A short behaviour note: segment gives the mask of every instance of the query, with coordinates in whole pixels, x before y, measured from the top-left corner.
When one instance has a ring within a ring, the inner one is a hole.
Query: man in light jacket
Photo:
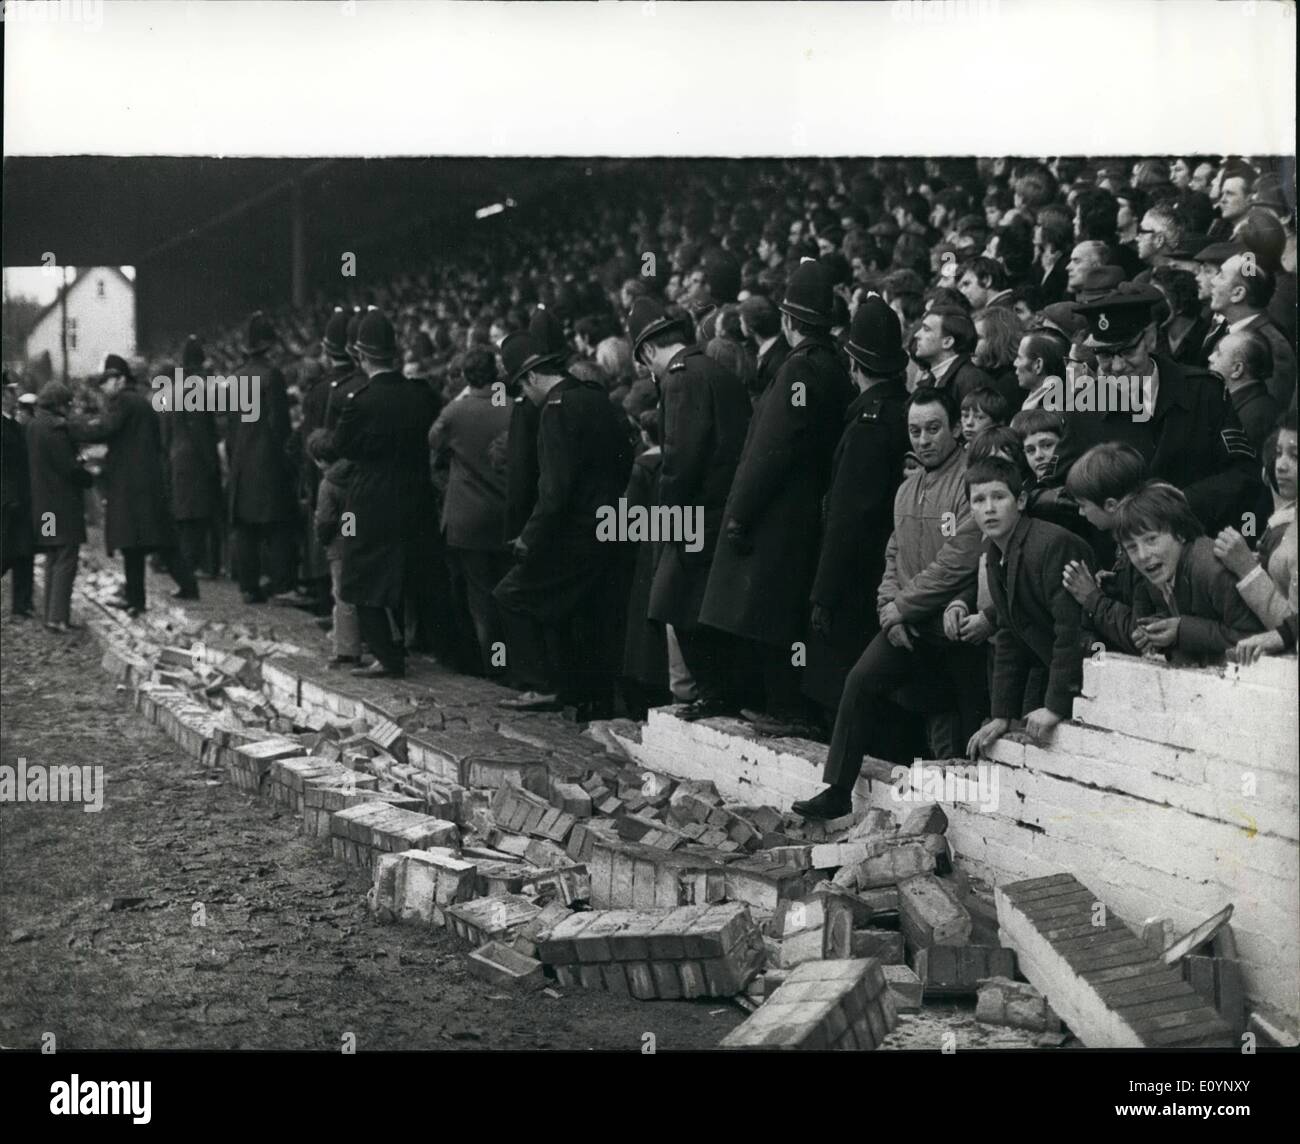
[[[945,633],[943,612],[950,601],[976,582],[982,535],[970,514],[964,483],[965,454],[956,436],[960,411],[948,390],[921,386],[907,402],[907,426],[912,451],[922,467],[906,476],[895,497],[894,528],[886,549],[886,565],[877,598],[880,629],[850,672],[841,698],[824,773],[828,788],[812,799],[793,804],[795,812],[810,818],[831,819],[852,811],[851,793],[865,756],[910,763],[897,734],[899,720],[888,699],[898,689],[921,680],[934,680],[950,689],[965,737],[978,730],[987,701],[986,649],[961,639],[962,632]]]

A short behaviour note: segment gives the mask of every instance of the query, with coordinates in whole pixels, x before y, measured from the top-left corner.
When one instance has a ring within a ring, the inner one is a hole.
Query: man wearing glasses
[[[1160,266],[1171,264],[1184,234],[1184,227],[1176,212],[1170,204],[1162,203],[1149,208],[1142,217],[1137,230],[1136,251],[1145,269],[1134,279],[1137,284],[1144,284],[1150,281],[1152,270]]]
[[[1066,412],[1067,432],[1058,449],[1058,474],[1068,471],[1069,465],[1091,446],[1110,441],[1130,443],[1146,457],[1148,477],[1169,481],[1184,492],[1196,514],[1211,533],[1254,509],[1260,493],[1259,464],[1227,395],[1222,380],[1208,370],[1185,366],[1155,351],[1157,332],[1154,307],[1162,297],[1153,287],[1124,283],[1108,295],[1074,308],[1089,324],[1083,346],[1097,354],[1097,409]],[[1124,377],[1122,385],[1106,379]]]

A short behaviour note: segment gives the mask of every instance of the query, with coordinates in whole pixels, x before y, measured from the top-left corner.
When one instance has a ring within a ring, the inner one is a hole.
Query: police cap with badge
[[[1162,293],[1153,287],[1125,281],[1113,291],[1089,302],[1075,305],[1074,310],[1087,321],[1088,333],[1083,345],[1093,349],[1119,350],[1128,348],[1136,344],[1153,320],[1153,308],[1163,300]]]

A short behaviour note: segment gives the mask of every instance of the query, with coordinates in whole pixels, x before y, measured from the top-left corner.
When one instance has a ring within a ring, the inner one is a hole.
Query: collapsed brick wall
[[[1300,946],[1297,941],[1297,888],[1300,884],[1300,774],[1298,770],[1297,683],[1295,658],[1265,659],[1251,666],[1193,670],[1111,653],[1085,664],[1083,697],[1076,703],[1075,720],[1059,727],[1045,748],[1009,735],[991,752],[999,793],[998,809],[982,812],[977,805],[943,802],[955,863],[971,876],[993,886],[1065,871],[1074,874],[1132,925],[1163,916],[1183,933],[1231,902],[1249,1000],[1300,1020]],[[825,747],[799,740],[763,741],[744,725],[727,719],[685,724],[666,709],[652,712],[640,736],[623,739],[625,748],[646,767],[681,779],[710,778],[724,796],[783,807],[820,789]],[[868,759],[854,802],[897,810],[887,765]]]

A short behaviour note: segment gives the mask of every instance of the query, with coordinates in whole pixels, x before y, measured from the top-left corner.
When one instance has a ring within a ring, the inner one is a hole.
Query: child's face
[[[977,434],[994,423],[988,414],[974,406],[967,406],[961,410],[961,426],[963,436],[967,442],[972,441]]]
[[[1050,473],[1060,438],[1056,433],[1044,431],[1027,435],[1024,440],[1023,445],[1026,460],[1036,476],[1040,479]]]
[[[1279,493],[1283,500],[1295,500],[1297,496],[1297,433],[1290,430],[1281,430],[1276,447],[1275,462],[1275,477],[1277,482]]]
[[[1112,526],[1112,514],[1100,506],[1088,500],[1080,499],[1078,503],[1080,515],[1084,517],[1091,526],[1101,531],[1109,531]]]
[[[985,538],[999,544],[1012,534],[1020,518],[1025,500],[1023,492],[1019,497],[1012,494],[1005,481],[999,480],[972,484],[969,495],[972,515]]]
[[[1131,563],[1154,585],[1158,587],[1166,584],[1173,578],[1184,543],[1168,531],[1151,531],[1123,539],[1122,546]]]

